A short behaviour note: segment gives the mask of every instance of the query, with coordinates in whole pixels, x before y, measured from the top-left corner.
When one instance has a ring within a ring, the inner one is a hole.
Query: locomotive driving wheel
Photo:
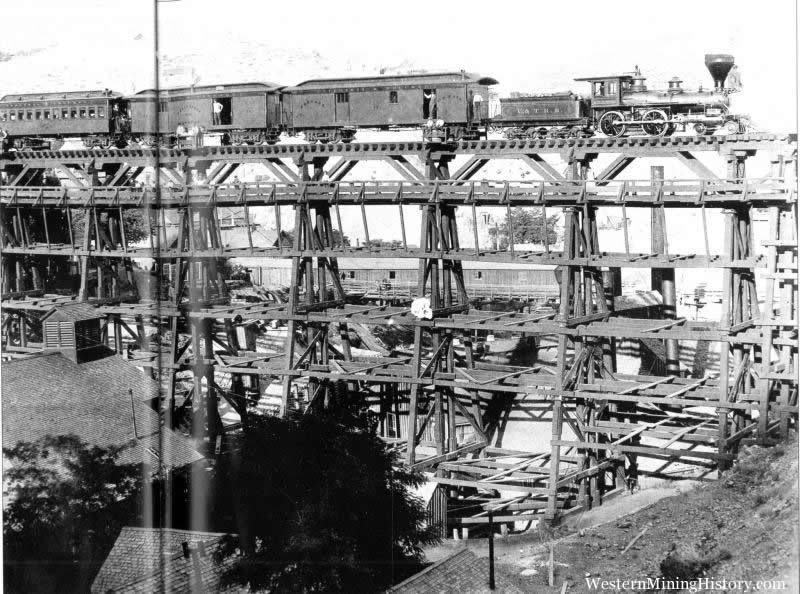
[[[668,115],[662,110],[653,109],[646,112],[642,118],[644,122],[642,125],[644,132],[651,136],[664,136],[669,128]]]
[[[610,111],[603,114],[598,122],[598,126],[603,134],[610,137],[620,137],[625,133],[626,127],[623,114],[617,111]]]

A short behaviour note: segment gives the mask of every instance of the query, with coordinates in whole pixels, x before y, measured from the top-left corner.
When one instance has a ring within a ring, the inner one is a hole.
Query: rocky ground
[[[711,583],[704,591],[719,592],[755,591],[757,580],[781,580],[784,584],[762,584],[761,592],[800,592],[798,580],[798,445],[795,439],[786,444],[772,448],[750,447],[741,453],[740,461],[719,480],[702,484],[678,494],[667,496],[632,513],[627,510],[611,521],[588,528],[578,528],[572,521],[550,533],[543,532],[497,537],[495,549],[498,567],[517,576],[519,585],[526,591],[539,593],[594,592],[587,580],[597,579],[606,581],[672,577],[681,579],[748,580],[754,583],[749,588]],[[464,541],[450,541],[430,551],[429,558],[441,556],[445,551],[464,545]],[[641,584],[621,584],[606,591],[640,592],[649,590]],[[480,555],[488,555],[486,541],[476,539],[467,542]],[[554,586],[548,586],[550,545],[554,551]],[[644,493],[627,500],[633,504],[644,497]]]

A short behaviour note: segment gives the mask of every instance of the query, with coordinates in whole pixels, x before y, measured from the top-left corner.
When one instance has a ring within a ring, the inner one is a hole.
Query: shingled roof
[[[41,321],[52,318],[61,321],[81,321],[102,318],[102,313],[96,307],[90,304],[77,302],[58,305],[42,316]]]
[[[440,594],[447,593],[470,594],[523,594],[523,590],[518,587],[507,575],[500,571],[495,571],[495,590],[490,590],[488,585],[489,569],[489,559],[484,557],[478,557],[468,549],[464,548],[436,562],[387,591],[392,594],[422,594],[435,593]]]
[[[113,445],[128,446],[119,457],[122,463],[160,463],[170,467],[178,467],[202,459],[189,439],[176,432],[161,426],[158,413],[145,402],[158,396],[158,384],[136,367],[115,354],[80,364],[73,363],[58,352],[4,362],[2,372],[2,447],[12,447],[21,441],[34,441],[48,435],[75,435],[89,444],[106,447]],[[133,396],[133,410],[131,404],[131,391]]]
[[[168,592],[172,593],[213,592],[238,592],[247,590],[234,587],[220,588],[221,577],[234,561],[235,557],[229,557],[218,563],[213,559],[224,534],[167,529],[124,527],[94,581],[90,592],[99,594]],[[185,558],[182,545],[185,541],[191,549],[197,549],[202,542],[204,554],[197,553],[197,568],[191,556]],[[202,581],[202,588],[197,587],[198,572]]]

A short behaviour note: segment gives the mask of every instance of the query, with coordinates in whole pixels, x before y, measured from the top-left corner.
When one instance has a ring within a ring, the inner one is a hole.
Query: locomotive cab
[[[630,74],[597,77],[588,77],[574,79],[578,81],[589,82],[591,89],[591,107],[592,119],[600,130],[608,136],[620,136],[625,132],[624,95],[631,92],[639,92],[644,86],[642,77]]]

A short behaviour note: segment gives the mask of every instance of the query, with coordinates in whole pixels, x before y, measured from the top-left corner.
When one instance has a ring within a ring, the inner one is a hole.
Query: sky
[[[396,66],[432,70],[465,69],[498,78],[500,94],[515,90],[542,92],[556,90],[587,91],[574,77],[628,71],[638,64],[651,87],[663,86],[671,76],[680,76],[688,89],[712,84],[703,62],[705,53],[724,52],[734,54],[745,88],[734,99],[735,110],[750,114],[760,129],[785,132],[796,129],[796,0],[674,0],[666,5],[627,0],[552,2],[515,1],[437,2],[414,0],[393,3],[357,0],[286,2],[255,0],[178,0],[159,3],[159,37],[163,69],[193,68],[201,81],[212,83],[263,79],[289,85],[311,77],[372,73],[378,68]],[[0,64],[0,94],[99,84],[125,93],[153,86],[153,0],[29,0],[3,6],[5,27],[0,35],[0,51],[13,56]]]

